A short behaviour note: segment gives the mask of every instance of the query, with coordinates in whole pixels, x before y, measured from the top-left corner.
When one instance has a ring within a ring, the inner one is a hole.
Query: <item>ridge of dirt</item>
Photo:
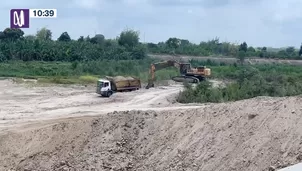
[[[33,127],[22,130],[11,131],[0,135],[0,170],[66,170],[130,170],[142,171],[157,170],[171,170],[242,171],[265,171],[271,167],[280,168],[297,163],[302,161],[302,114],[300,105],[302,101],[300,97],[271,98],[260,97],[242,101],[210,105],[194,109],[183,109],[164,111],[155,111],[151,110],[143,111],[138,110],[114,112],[98,116],[57,121],[48,126],[38,127]]]

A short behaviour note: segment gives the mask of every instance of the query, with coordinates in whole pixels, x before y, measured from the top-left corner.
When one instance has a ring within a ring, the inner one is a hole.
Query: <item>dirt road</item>
[[[168,59],[175,59],[173,58],[179,59],[185,61],[189,61],[187,60],[193,59],[197,60],[204,61],[210,60],[219,63],[231,64],[238,63],[238,59],[230,57],[213,57],[199,56],[195,56],[179,55],[176,57],[174,57],[170,55],[160,55],[148,54],[150,57],[155,58],[167,60]],[[254,57],[250,58],[246,58],[244,63],[247,64],[286,64],[300,66],[302,65],[302,60],[291,60],[273,59]]]
[[[183,88],[178,85],[160,86],[153,89],[124,93],[118,93],[109,98],[98,97],[93,86],[89,87],[69,86],[65,87],[55,86],[40,87],[25,85],[19,85],[6,80],[0,82],[0,170],[7,171],[41,170],[70,171],[86,170],[103,171],[152,171],[170,170],[203,171],[265,171],[271,168],[279,168],[297,163],[302,161],[302,97],[271,98],[267,97],[262,97],[234,102],[215,104],[195,104],[183,105],[175,102],[174,97]]]
[[[8,80],[0,80],[0,102],[1,106],[0,115],[0,130],[25,123],[34,122],[44,120],[72,117],[103,114],[114,111],[137,110],[169,110],[183,108],[193,108],[198,106],[175,104],[173,104],[173,98],[182,88],[181,84],[167,87],[163,86],[154,88],[147,90],[143,88],[137,91],[115,94],[109,98],[103,98],[96,94],[94,86],[85,87],[83,86],[69,86],[65,87],[61,86],[46,86],[48,87],[35,86],[35,84],[28,84],[20,85]]]

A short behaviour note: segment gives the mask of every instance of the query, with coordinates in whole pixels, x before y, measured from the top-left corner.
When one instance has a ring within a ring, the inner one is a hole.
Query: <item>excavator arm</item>
[[[160,62],[151,64],[149,71],[148,86],[147,84],[146,89],[149,89],[150,87],[154,87],[155,73],[156,71],[166,68],[174,66],[174,67],[179,68],[180,68],[180,64],[176,61],[172,60],[167,60],[169,61]]]
[[[197,83],[198,83],[201,81],[205,80],[205,78],[211,75],[211,71],[210,69],[205,67],[205,66],[195,68],[191,68],[191,64],[189,63],[180,63],[174,60],[167,60],[167,61],[155,63],[151,64],[149,72],[148,84],[145,89],[149,89],[150,87],[154,87],[155,76],[155,72],[162,69],[173,66],[179,69],[180,74],[181,75],[172,77],[171,79],[177,82]]]

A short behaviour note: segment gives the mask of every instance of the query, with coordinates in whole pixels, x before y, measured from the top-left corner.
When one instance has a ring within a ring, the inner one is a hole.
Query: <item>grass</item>
[[[272,64],[267,64],[247,66],[219,64],[211,61],[190,61],[193,67],[204,65],[210,67],[212,73],[211,78],[234,80],[224,88],[213,88],[209,82],[204,82],[195,88],[187,85],[185,90],[179,94],[178,101],[182,103],[201,102],[219,102],[232,101],[250,98],[258,96],[289,96],[302,94],[302,67],[296,66]],[[143,60],[124,60],[117,61],[111,60],[79,62],[41,62],[35,61],[31,62],[11,61],[4,63],[0,63],[0,77],[11,77],[36,79],[41,83],[72,84],[95,84],[99,78],[107,76],[134,76],[139,78],[144,82],[148,81],[149,71],[149,66],[156,60],[148,59]],[[177,68],[167,68],[156,72],[156,81],[168,80],[173,76],[179,75]]]
[[[29,79],[37,79],[41,83],[71,84],[95,84],[98,79],[107,76],[115,76],[119,75],[124,76],[134,76],[140,78],[145,83],[148,79],[149,71],[149,67],[152,62],[156,61],[151,59],[147,59],[145,60],[132,60],[116,61],[112,60],[108,61],[103,60],[103,61],[74,62],[73,63],[67,62],[43,62],[33,61],[29,62],[17,61],[11,61],[4,63],[0,63],[0,77],[13,77]],[[167,69],[160,70],[156,72],[156,80],[158,81],[168,79],[173,76],[178,74],[177,69],[173,68],[165,68]]]
[[[79,78],[80,82],[86,83],[89,84],[93,83],[93,84],[97,82],[99,78],[96,76],[87,75],[85,76],[80,76]]]

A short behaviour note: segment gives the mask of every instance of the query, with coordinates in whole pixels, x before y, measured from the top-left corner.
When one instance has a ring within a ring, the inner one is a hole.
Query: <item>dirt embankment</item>
[[[43,126],[39,124],[16,131],[3,133],[0,137],[0,170],[12,169],[17,170],[102,170],[134,170],[138,171],[159,170],[186,170],[227,171],[231,170],[238,171],[263,171],[272,166],[279,168],[296,163],[302,160],[302,118],[300,106],[302,100],[298,98],[256,98],[233,103],[213,105],[209,105],[195,109],[190,109],[162,111],[133,111],[115,112],[100,116],[58,120],[45,122]]]
[[[235,102],[216,104],[196,104],[182,105],[175,102],[172,98],[183,88],[179,86],[162,86],[147,90],[142,90],[126,93],[118,93],[109,98],[100,98],[94,92],[94,87],[81,87],[75,86],[61,87],[57,86],[47,87],[27,87],[15,84],[8,81],[0,81],[0,119],[0,152],[0,170],[32,170],[55,170],[59,171],[68,170],[74,171],[79,170],[111,171],[134,170],[138,171],[165,170],[210,171],[265,171],[271,166],[279,168],[302,161],[302,118],[301,97],[294,97],[274,98],[262,97]]]

